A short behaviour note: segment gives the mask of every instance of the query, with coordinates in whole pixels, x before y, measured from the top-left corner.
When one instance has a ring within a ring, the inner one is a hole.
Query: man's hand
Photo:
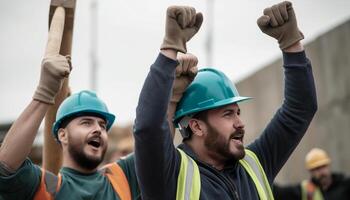
[[[55,97],[61,88],[63,83],[64,78],[68,77],[72,69],[71,65],[70,56],[54,55],[56,56],[51,56],[44,58],[42,62],[40,79],[39,84],[34,94],[33,99],[46,103],[50,104],[54,104]]]
[[[304,38],[303,34],[300,31],[298,27],[294,11],[292,5],[292,3],[288,1],[284,1],[284,2],[274,5],[271,7],[264,9],[263,13],[264,15],[260,17],[257,21],[257,23],[261,31],[272,37],[277,39],[280,47],[283,50],[291,46]]]
[[[167,115],[169,125],[172,137],[174,138],[175,132],[175,128],[173,122],[174,114],[175,116],[176,107],[186,89],[193,80],[195,77],[198,71],[197,65],[198,61],[197,57],[191,54],[178,54],[177,59],[179,63],[179,64],[176,68],[176,76],[173,84],[172,95],[168,108]]]
[[[196,13],[196,10],[194,8],[185,6],[172,6],[167,9],[166,22],[166,27],[165,36],[162,44],[160,49],[162,50],[171,49],[185,53],[187,52],[186,46],[186,42],[190,40],[199,30],[203,21],[203,17],[202,13]]]
[[[176,68],[176,75],[173,86],[173,91],[171,101],[171,103],[175,103],[177,104],[180,100],[182,96],[188,85],[192,82],[196,75],[198,71],[197,65],[198,61],[197,57],[192,54],[187,53],[189,54],[178,54],[178,57],[177,57],[179,64]]]

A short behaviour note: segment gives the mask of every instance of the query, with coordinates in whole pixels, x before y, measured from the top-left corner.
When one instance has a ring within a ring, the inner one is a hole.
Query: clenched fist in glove
[[[193,80],[195,77],[198,71],[197,65],[198,61],[197,57],[191,54],[178,54],[177,61],[178,59],[179,64],[176,68],[176,76],[173,85],[173,90],[171,99],[171,103],[178,103],[183,95],[183,94],[187,87]]]
[[[46,103],[50,104],[54,104],[55,97],[61,88],[64,80],[64,78],[68,77],[72,68],[70,58],[69,56],[55,55],[54,56],[50,56],[43,59],[41,68],[41,72],[39,84],[34,94],[33,99]]]
[[[185,53],[187,52],[186,46],[186,42],[190,40],[199,30],[203,21],[203,17],[202,13],[196,13],[196,10],[194,8],[186,6],[172,6],[167,9],[165,37],[161,46],[161,50],[171,49]]]
[[[271,7],[264,9],[263,13],[264,15],[260,17],[257,21],[257,23],[262,32],[266,33],[268,35],[277,39],[280,47],[283,50],[289,47],[304,38],[303,34],[300,31],[297,25],[296,17],[291,2],[285,1],[284,2],[274,5]]]

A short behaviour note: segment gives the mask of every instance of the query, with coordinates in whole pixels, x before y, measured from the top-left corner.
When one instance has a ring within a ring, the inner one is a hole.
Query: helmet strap
[[[189,116],[184,116],[178,123],[179,130],[184,140],[185,139],[186,139],[190,137],[190,133],[187,130],[187,129],[189,126],[189,121],[192,117],[194,115],[187,115]]]

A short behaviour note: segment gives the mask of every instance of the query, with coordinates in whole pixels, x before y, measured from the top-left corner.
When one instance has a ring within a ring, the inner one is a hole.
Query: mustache
[[[230,139],[233,139],[235,137],[244,137],[245,133],[245,130],[243,129],[236,129],[236,131],[235,131],[231,134]]]

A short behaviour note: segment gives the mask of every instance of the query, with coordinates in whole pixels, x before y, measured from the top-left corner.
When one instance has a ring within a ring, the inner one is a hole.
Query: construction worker
[[[300,184],[288,186],[284,186],[274,185],[274,193],[276,200],[340,200],[344,200],[349,199],[350,195],[350,178],[346,178],[344,175],[337,173],[332,173],[330,168],[331,160],[327,153],[323,150],[318,148],[314,148],[305,156],[305,165],[310,174],[310,179],[302,181]]]
[[[166,18],[165,35],[158,57],[151,67],[140,94],[134,127],[136,171],[139,183],[142,199],[162,200],[181,199],[201,200],[226,199],[274,199],[270,187],[275,177],[303,136],[317,109],[316,95],[311,65],[305,54],[303,46],[300,42],[304,37],[298,27],[291,2],[283,2],[264,10],[263,16],[259,18],[257,22],[261,30],[268,35],[277,39],[283,55],[285,78],[285,100],[259,138],[246,147],[243,146],[244,130],[244,124],[239,117],[241,112],[238,103],[250,99],[239,95],[234,85],[224,73],[212,68],[207,68],[199,70],[193,81],[178,98],[171,98],[172,86],[175,75],[180,73],[190,81],[193,77],[191,68],[176,69],[177,64],[176,57],[178,52],[187,53],[186,43],[199,31],[203,19],[202,14],[196,12],[194,8],[182,6],[173,6],[168,8]],[[179,127],[184,142],[176,148],[173,146],[171,125],[168,125],[167,106],[177,103],[174,119],[175,125]],[[243,30],[237,26],[237,31]]]
[[[138,199],[139,195],[134,166],[134,162],[132,157],[112,163],[98,170],[99,165],[102,161],[107,148],[108,132],[114,122],[115,116],[109,112],[105,103],[90,91],[82,91],[72,95],[63,101],[58,109],[53,129],[53,134],[62,148],[63,156],[63,166],[58,176],[57,176],[34,164],[27,158],[41,123],[50,105],[54,104],[56,95],[61,88],[64,78],[69,76],[71,69],[70,60],[62,55],[48,57],[43,60],[42,64],[40,81],[32,100],[9,130],[0,149],[0,199],[12,200],[31,199],[117,199],[125,200]]]
[[[102,161],[107,148],[108,131],[111,127],[115,118],[113,114],[109,113],[104,102],[91,91],[82,91],[67,98],[58,109],[56,120],[53,127],[53,135],[61,145],[63,150],[63,166],[58,177],[33,164],[27,157],[39,126],[49,106],[54,103],[54,99],[62,84],[63,78],[68,76],[71,69],[69,60],[62,56],[45,58],[42,65],[41,80],[32,101],[13,125],[9,131],[0,149],[0,199],[38,199],[42,198],[69,199],[140,199],[134,165],[134,156],[130,155],[116,163],[107,164],[102,170],[97,170],[99,165]],[[179,63],[178,69],[187,68],[196,69],[197,59],[193,54],[178,54]],[[182,94],[176,93],[178,89],[182,90],[189,84],[180,73],[176,79],[177,84],[173,96],[177,98]],[[127,143],[129,147],[121,147],[130,149],[131,144],[128,138]],[[169,105],[169,110],[174,110],[174,105]],[[55,180],[46,182],[50,185],[45,184],[46,179]],[[47,188],[55,188],[47,192]]]

